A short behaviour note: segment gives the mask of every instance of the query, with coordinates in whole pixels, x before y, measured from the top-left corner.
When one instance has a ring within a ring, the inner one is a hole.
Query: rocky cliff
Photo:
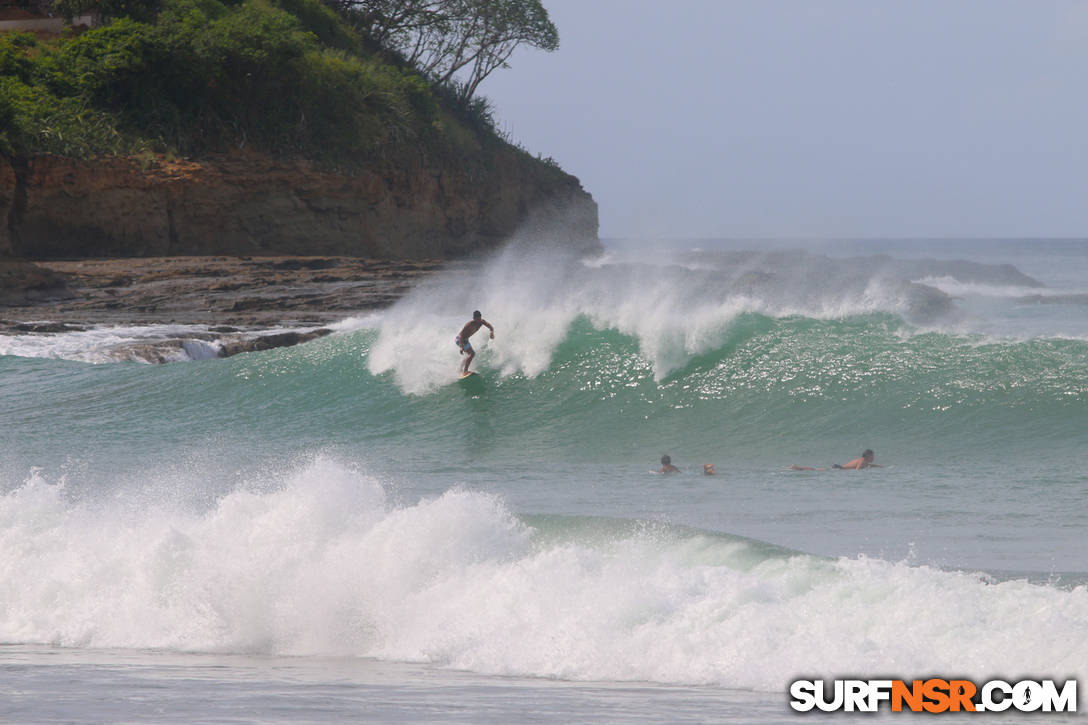
[[[11,213],[14,208],[14,199],[17,186],[17,179],[12,162],[0,153],[0,258],[12,255],[13,251],[10,226],[14,221]]]
[[[395,259],[454,258],[495,247],[515,235],[573,245],[590,251],[597,248],[597,206],[575,177],[512,148],[497,148],[467,164],[404,162],[347,173],[334,173],[302,160],[286,160],[250,153],[179,162],[156,157],[111,157],[87,161],[51,156],[0,160],[0,250],[28,259],[219,254],[253,255],[270,254],[338,255]]]

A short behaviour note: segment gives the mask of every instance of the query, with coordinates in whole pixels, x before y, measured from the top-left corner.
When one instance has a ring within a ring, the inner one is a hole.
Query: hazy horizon
[[[532,153],[552,158],[578,178],[600,205],[601,238],[897,239],[1080,238],[1088,235],[1088,141],[1088,104],[1079,81],[1088,62],[1088,2],[981,0],[868,3],[863,0],[806,3],[679,0],[667,6],[645,0],[543,0],[560,32],[561,48],[552,54],[522,48],[480,88],[493,103],[499,128]]]

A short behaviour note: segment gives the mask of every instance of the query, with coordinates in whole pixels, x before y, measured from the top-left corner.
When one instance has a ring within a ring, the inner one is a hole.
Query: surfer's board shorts
[[[473,352],[470,341],[466,340],[462,343],[460,336],[456,336],[455,339],[455,343],[459,349],[466,353]]]

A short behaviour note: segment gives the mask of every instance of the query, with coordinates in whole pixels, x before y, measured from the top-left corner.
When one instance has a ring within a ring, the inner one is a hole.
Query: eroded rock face
[[[9,159],[0,153],[0,257],[9,256],[13,253],[10,232],[10,215],[14,207],[14,200],[17,180],[14,169]]]
[[[70,297],[71,293],[63,276],[35,264],[0,256],[0,305],[25,305]]]
[[[133,158],[108,158],[88,161],[42,156],[0,166],[0,255],[6,248],[25,258],[156,256],[219,254],[288,254],[360,256],[393,259],[452,258],[498,246],[512,236],[525,233],[590,250],[597,248],[597,205],[573,177],[507,150],[495,153],[485,172],[422,166],[363,171],[353,175],[325,172],[304,161],[286,161],[260,155],[232,156],[197,162],[156,160],[142,164]]]

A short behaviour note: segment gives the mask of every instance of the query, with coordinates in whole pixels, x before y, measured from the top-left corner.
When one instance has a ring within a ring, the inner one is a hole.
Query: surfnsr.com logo
[[[1022,712],[1077,712],[1077,680],[1067,680],[1059,686],[1054,680],[1024,680],[1013,683],[994,679],[980,685],[968,680],[931,678],[911,681],[884,679],[842,679],[826,683],[822,680],[796,680],[790,684],[790,708],[800,712],[818,710],[826,712],[875,712],[886,705],[894,712],[904,711],[936,713],[953,712],[1003,712],[1011,709]]]

